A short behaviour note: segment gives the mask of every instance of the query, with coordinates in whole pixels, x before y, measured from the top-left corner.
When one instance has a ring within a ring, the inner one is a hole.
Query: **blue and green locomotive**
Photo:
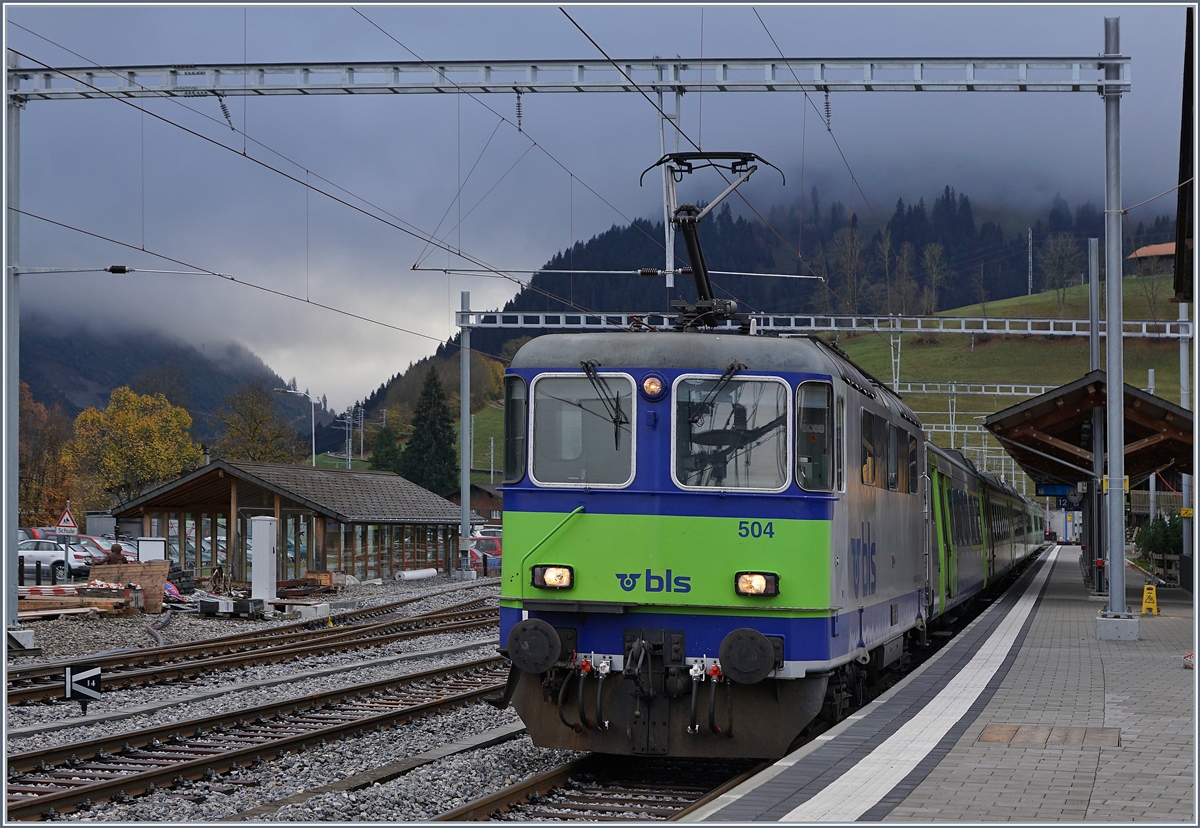
[[[1037,508],[995,477],[977,472],[960,454],[927,444],[919,420],[901,399],[820,338],[751,336],[732,333],[621,332],[545,335],[520,348],[505,378],[505,552],[502,577],[500,643],[514,665],[507,694],[537,745],[623,754],[778,758],[818,714],[841,717],[864,678],[900,661],[907,645],[1038,547],[1043,536]]]
[[[816,337],[757,336],[734,301],[715,297],[697,232],[697,224],[763,161],[752,153],[692,152],[665,155],[668,209],[687,246],[698,299],[673,302],[676,330],[542,335],[518,350],[505,378],[505,500],[500,643],[513,665],[500,705],[511,701],[537,745],[612,753],[704,757],[780,757],[818,714],[838,719],[886,669],[903,661],[906,645],[1036,549],[1042,538],[1040,516],[1030,502],[956,453],[927,445],[919,420],[897,395],[856,367],[840,350]],[[675,204],[674,181],[705,166],[723,168],[738,179],[706,207]]]

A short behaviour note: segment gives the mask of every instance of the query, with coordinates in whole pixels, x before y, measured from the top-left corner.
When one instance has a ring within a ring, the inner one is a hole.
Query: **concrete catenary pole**
[[[470,327],[464,319],[460,329],[460,473],[461,524],[459,550],[460,554],[459,569],[465,571],[469,568],[467,556],[471,527],[470,494],[470,461],[471,455],[470,436]],[[465,312],[470,310],[470,291],[461,291],[461,310]]]
[[[1123,379],[1123,272],[1121,231],[1121,177],[1120,92],[1107,86],[1104,93],[1105,111],[1106,200],[1105,204],[1106,278],[1106,332],[1108,495],[1106,503],[1109,593],[1108,611],[1097,619],[1098,637],[1108,639],[1137,639],[1138,618],[1127,613],[1125,590],[1124,442]],[[1105,56],[1117,56],[1120,52],[1119,17],[1105,18]],[[1110,64],[1105,67],[1105,81],[1120,81],[1121,65]]]

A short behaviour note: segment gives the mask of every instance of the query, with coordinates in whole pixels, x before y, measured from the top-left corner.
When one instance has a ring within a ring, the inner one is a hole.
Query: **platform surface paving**
[[[1159,617],[1141,617],[1138,641],[1100,641],[1096,635],[1096,615],[1107,601],[1088,594],[1078,563],[1079,547],[1062,545],[1049,553],[936,657],[854,717],[724,796],[693,818],[719,822],[776,821],[1020,822],[1039,821],[1158,822],[1195,824],[1194,671],[1184,668],[1182,656],[1194,650],[1192,595],[1180,589],[1158,589]],[[1126,572],[1129,611],[1139,612],[1145,576],[1131,568]],[[972,688],[971,672],[982,676]]]

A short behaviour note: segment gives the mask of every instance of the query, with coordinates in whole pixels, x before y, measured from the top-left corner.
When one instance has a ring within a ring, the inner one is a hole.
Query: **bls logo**
[[[667,592],[686,593],[690,592],[690,576],[673,576],[670,569],[665,570],[665,575],[657,575],[648,569],[645,574],[644,592]],[[634,573],[630,574],[615,574],[622,589],[627,592],[635,590],[642,573]]]
[[[850,538],[853,584],[855,596],[865,596],[875,594],[877,586],[877,577],[875,556],[876,552],[876,546],[871,535],[871,527],[869,521],[861,524],[862,538]]]

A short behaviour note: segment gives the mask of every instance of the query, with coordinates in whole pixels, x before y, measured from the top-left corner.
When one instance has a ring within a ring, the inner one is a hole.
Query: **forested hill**
[[[28,384],[35,400],[48,406],[60,405],[71,418],[89,406],[105,408],[112,389],[126,384],[139,393],[164,393],[170,401],[187,409],[193,420],[192,439],[211,443],[221,428],[213,415],[228,396],[247,383],[261,383],[273,388],[288,384],[249,349],[235,343],[211,344],[199,348],[149,332],[98,333],[85,328],[30,316],[22,319],[20,343],[20,379]],[[276,402],[279,411],[307,435],[311,408],[303,397],[281,394]]]
[[[826,281],[713,275],[717,295],[737,298],[743,310],[788,313],[839,312],[920,314],[1023,295],[1027,292],[1028,229],[1032,228],[1034,247],[1034,288],[1036,292],[1077,282],[1086,269],[1086,238],[1103,236],[1103,212],[1090,202],[1072,206],[1058,195],[1048,204],[1016,210],[973,205],[969,197],[947,186],[931,202],[900,200],[877,220],[867,211],[852,211],[839,201],[827,205],[814,187],[801,203],[771,208],[765,219],[736,217],[727,204],[700,223],[700,236],[709,270],[818,275]],[[664,267],[663,223],[640,219],[629,225],[615,226],[554,256],[543,266],[545,270],[624,271],[604,274],[538,272],[502,311],[550,311],[667,312],[674,298],[695,299],[691,276],[675,276],[676,288],[668,293],[663,278],[632,275],[639,269]],[[433,355],[398,373],[363,400],[369,416],[376,420],[384,407],[403,420],[411,411],[428,366],[437,366],[451,398],[456,398],[459,353],[456,336]],[[520,339],[540,332],[532,330],[497,329],[473,331],[472,344],[481,354],[510,356]],[[1162,215],[1148,224],[1139,224],[1123,239],[1127,254],[1137,246],[1174,240],[1174,220]],[[500,372],[474,365],[471,391],[476,403],[500,395]],[[683,238],[676,238],[677,267],[688,265]]]
[[[1071,207],[1060,195],[1041,207],[1018,211],[987,207],[988,220],[978,221],[970,197],[947,186],[932,202],[898,200],[890,212],[875,217],[848,209],[841,201],[825,204],[815,186],[802,202],[769,210],[764,221],[734,216],[728,202],[700,224],[700,236],[709,270],[818,275],[826,281],[736,276],[712,276],[717,295],[738,299],[743,310],[786,313],[836,312],[920,314],[1025,294],[1028,276],[1028,227],[1033,231],[1034,291],[1048,290],[1060,282],[1075,283],[1086,268],[1086,238],[1103,236],[1103,211],[1090,202]],[[660,276],[541,273],[504,306],[504,311],[668,311],[671,298],[695,299],[691,276],[676,276],[674,290],[668,293]],[[663,224],[642,219],[611,229],[556,255],[543,266],[547,270],[598,270],[633,271],[664,266]],[[1123,239],[1127,254],[1138,246],[1174,240],[1174,219],[1161,215],[1148,224],[1140,223]],[[495,355],[519,332],[498,330],[473,333],[475,348]],[[677,266],[688,265],[683,239],[676,237]]]

